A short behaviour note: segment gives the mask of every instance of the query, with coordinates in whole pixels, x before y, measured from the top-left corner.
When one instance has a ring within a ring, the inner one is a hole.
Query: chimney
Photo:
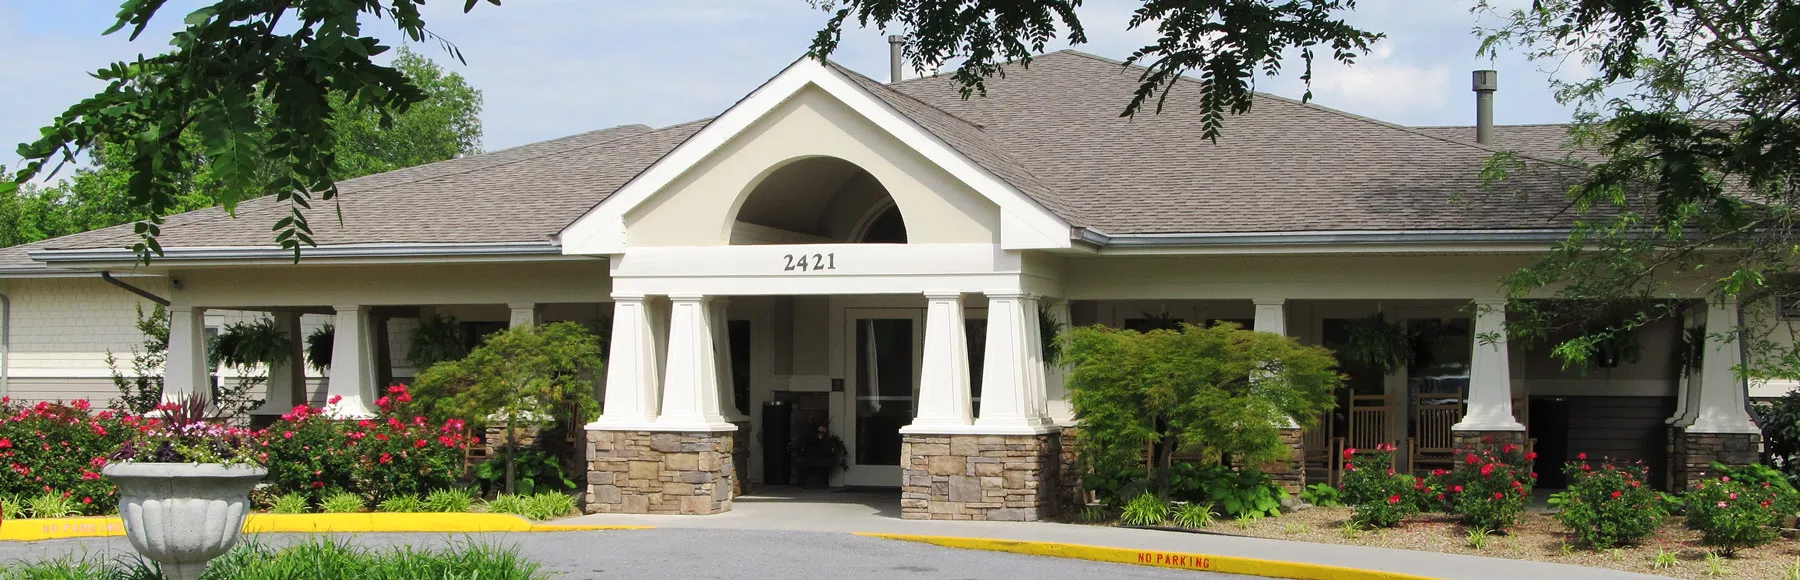
[[[1480,144],[1487,144],[1491,142],[1494,122],[1493,117],[1493,100],[1494,94],[1497,89],[1497,71],[1491,70],[1473,70],[1472,87],[1477,96],[1476,142]]]
[[[899,35],[891,35],[887,37],[890,45],[890,84],[901,82],[903,73],[903,37]]]

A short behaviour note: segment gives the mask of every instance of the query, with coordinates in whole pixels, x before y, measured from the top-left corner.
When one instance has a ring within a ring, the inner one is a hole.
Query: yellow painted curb
[[[1437,580],[1429,577],[1399,573],[1325,565],[1277,561],[1243,557],[1157,551],[1057,543],[978,538],[872,533],[860,533],[856,535],[930,544],[963,549],[992,551],[1191,570],[1305,580]]]
[[[646,529],[651,526],[575,525],[536,524],[515,515],[482,513],[360,513],[338,514],[272,514],[256,513],[248,516],[243,531],[247,533],[361,533],[384,532],[415,533],[549,532]],[[122,521],[116,517],[87,517],[10,520],[0,523],[0,541],[37,541],[57,539],[124,536]]]

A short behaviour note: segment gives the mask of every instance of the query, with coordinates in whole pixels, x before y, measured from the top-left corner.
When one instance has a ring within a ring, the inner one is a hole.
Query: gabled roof
[[[1119,115],[1136,87],[1141,69],[1074,50],[1038,56],[1028,68],[1014,65],[988,83],[988,96],[964,99],[946,76],[934,76],[887,85],[830,63],[826,68],[1068,225],[1111,236],[1286,234],[1301,232],[1490,232],[1565,228],[1575,217],[1564,212],[1563,192],[1580,171],[1563,163],[1553,125],[1527,130],[1503,126],[1496,146],[1474,145],[1470,129],[1455,127],[1410,128],[1262,93],[1249,113],[1229,117],[1218,143],[1203,139],[1196,101],[1202,84],[1185,80],[1174,85],[1164,112],[1123,119]],[[342,182],[340,204],[321,203],[309,213],[320,246],[480,243],[553,245],[553,237],[703,129],[711,119],[658,129],[626,126]],[[240,204],[236,220],[217,208],[170,217],[161,239],[165,248],[271,247],[270,225],[288,210],[265,197]],[[121,249],[136,241],[128,225],[0,250],[0,267],[30,265],[26,254],[50,249]],[[1497,188],[1485,188],[1478,177],[1489,158],[1501,149],[1518,149],[1525,163]]]
[[[1598,152],[1586,147],[1576,147],[1569,132],[1571,126],[1566,124],[1525,124],[1521,125],[1495,125],[1492,135],[1492,147],[1521,153],[1548,160],[1561,161],[1593,162],[1599,159]],[[1430,126],[1426,127],[1413,127],[1416,131],[1434,136],[1471,143],[1475,142],[1475,126]]]

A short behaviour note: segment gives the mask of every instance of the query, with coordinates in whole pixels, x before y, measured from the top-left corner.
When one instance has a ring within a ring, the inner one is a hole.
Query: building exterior
[[[412,376],[404,361],[406,331],[423,312],[450,312],[479,331],[543,321],[611,321],[603,414],[588,425],[588,511],[703,514],[727,511],[740,481],[785,481],[787,437],[822,424],[846,441],[851,459],[833,485],[900,487],[906,518],[1031,520],[1041,518],[1073,496],[1071,413],[1059,371],[1042,362],[1043,323],[1137,327],[1153,320],[1228,321],[1330,347],[1342,343],[1347,323],[1377,313],[1421,331],[1424,362],[1385,376],[1353,376],[1337,411],[1294,440],[1289,483],[1332,477],[1337,449],[1395,441],[1405,450],[1404,468],[1425,468],[1452,447],[1532,442],[1548,475],[1576,452],[1645,460],[1674,486],[1708,460],[1753,461],[1759,436],[1732,368],[1740,356],[1732,343],[1708,342],[1701,365],[1680,364],[1684,327],[1724,330],[1738,313],[1733,304],[1696,305],[1691,319],[1645,330],[1636,357],[1588,372],[1563,369],[1542,346],[1480,339],[1501,329],[1507,310],[1497,280],[1541,255],[1570,225],[1561,192],[1576,176],[1559,127],[1497,127],[1491,144],[1474,143],[1471,127],[1408,128],[1263,94],[1215,143],[1201,138],[1198,114],[1181,105],[1200,85],[1178,83],[1164,114],[1119,118],[1138,73],[1115,62],[1065,50],[989,82],[989,96],[963,100],[942,77],[883,84],[832,64],[802,58],[716,118],[663,128],[625,126],[343,182],[340,209],[313,210],[316,246],[299,263],[271,244],[268,226],[291,209],[266,198],[240,204],[235,220],[217,208],[170,217],[160,240],[167,253],[147,266],[134,262],[129,225],[0,250],[0,295],[6,298],[4,392],[18,400],[110,396],[104,353],[135,345],[134,311],[150,302],[121,284],[168,302],[172,323],[166,378],[170,393],[211,392],[202,344],[207,330],[236,317],[272,316],[297,339],[328,322],[336,329],[327,376],[273,368],[267,411],[342,396],[330,411],[345,418],[367,415],[380,385]],[[1480,184],[1480,168],[1500,150],[1518,151],[1522,166],[1499,187]]]

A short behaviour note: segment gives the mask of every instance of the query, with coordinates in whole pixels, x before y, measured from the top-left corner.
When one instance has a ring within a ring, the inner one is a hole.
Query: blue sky
[[[470,14],[461,13],[461,0],[434,0],[426,10],[430,28],[460,46],[468,62],[460,65],[431,45],[417,47],[485,92],[484,148],[492,150],[629,122],[662,126],[718,114],[802,53],[827,15],[804,0],[508,0],[500,8],[483,3]],[[1468,71],[1481,67],[1501,70],[1501,87],[1495,110],[1500,123],[1554,123],[1568,120],[1568,110],[1553,102],[1541,67],[1515,57],[1492,61],[1474,56],[1478,40],[1469,31],[1481,22],[1468,11],[1472,0],[1361,0],[1352,22],[1389,35],[1353,68],[1322,64],[1313,83],[1316,103],[1405,125],[1470,124],[1474,113]],[[13,144],[34,139],[39,128],[69,105],[103,86],[87,74],[109,62],[163,51],[169,33],[199,0],[171,0],[151,30],[133,44],[121,34],[101,37],[119,7],[119,0],[0,0],[0,117],[0,162],[16,168]],[[1092,40],[1079,49],[1121,60],[1154,34],[1124,29],[1135,3],[1128,0],[1086,0],[1081,13]],[[879,79],[886,76],[886,43],[877,31],[848,32],[836,60]],[[1297,98],[1302,92],[1297,65],[1288,67],[1291,76],[1260,81],[1260,90]],[[398,41],[386,25],[370,24],[368,33]]]

